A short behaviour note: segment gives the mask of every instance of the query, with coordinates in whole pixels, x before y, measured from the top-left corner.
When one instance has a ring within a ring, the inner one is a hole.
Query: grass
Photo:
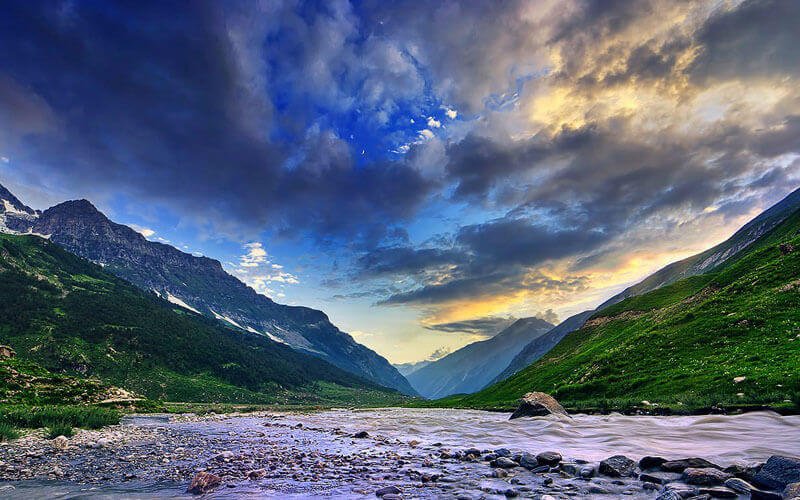
[[[4,424],[19,428],[31,428],[31,429],[61,425],[89,429],[98,429],[110,425],[118,424],[122,415],[118,410],[89,406],[43,406],[35,407],[23,405],[8,405],[0,407],[0,424]]]
[[[20,434],[12,425],[5,423],[0,423],[0,442],[5,442],[14,440],[18,438]]]
[[[685,279],[643,295],[631,298],[598,312],[580,329],[568,335],[544,357],[511,377],[475,394],[455,396],[421,404],[433,406],[511,410],[524,393],[537,390],[551,394],[573,411],[639,411],[689,413],[719,409],[742,410],[769,407],[789,413],[800,411],[800,238],[800,215],[795,214],[732,261],[708,274]],[[798,249],[792,252],[781,251],[779,243],[789,243]],[[734,382],[736,377],[745,377],[744,381]]]
[[[74,431],[72,426],[67,423],[63,422],[54,422],[46,427],[46,434],[49,439],[53,439],[60,436],[70,437],[74,435]]]

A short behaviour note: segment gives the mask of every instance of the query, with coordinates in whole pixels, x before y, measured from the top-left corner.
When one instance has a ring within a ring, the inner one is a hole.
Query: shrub
[[[49,439],[53,439],[59,436],[71,437],[74,433],[72,426],[67,423],[63,422],[54,422],[47,426],[46,431],[47,436]]]
[[[13,440],[18,438],[20,434],[14,427],[9,424],[5,423],[0,423],[0,442],[4,442]]]

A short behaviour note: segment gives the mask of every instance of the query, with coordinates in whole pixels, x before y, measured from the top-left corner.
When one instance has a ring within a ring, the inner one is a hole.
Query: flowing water
[[[183,497],[189,480],[198,469],[221,474],[225,484],[209,495],[214,498],[334,496],[348,498],[374,498],[375,489],[389,485],[400,486],[409,498],[501,498],[510,487],[522,496],[536,497],[545,492],[559,498],[610,498],[625,494],[631,498],[653,498],[657,495],[633,478],[618,486],[607,478],[565,479],[554,473],[555,485],[543,484],[544,476],[516,468],[508,478],[493,478],[488,463],[440,459],[441,450],[508,448],[514,452],[559,451],[566,460],[585,460],[594,464],[609,456],[622,454],[636,460],[648,454],[668,458],[703,457],[722,466],[763,462],[773,454],[796,455],[800,449],[800,416],[782,416],[766,411],[733,416],[670,416],[576,415],[572,418],[543,418],[508,420],[508,414],[463,410],[416,409],[382,409],[374,410],[333,410],[309,414],[277,413],[203,418],[143,416],[126,418],[122,425],[97,433],[81,431],[68,452],[54,453],[47,442],[39,438],[0,447],[0,463],[12,464],[19,458],[14,470],[27,469],[34,479],[0,484],[0,498],[162,498]],[[86,449],[87,443],[107,435],[112,444],[101,449]],[[267,475],[256,480],[246,480],[247,471],[266,467]],[[65,471],[59,479],[47,474],[54,466]],[[366,439],[354,439],[352,435],[363,430],[371,435]],[[442,478],[430,483],[422,477],[434,473]],[[222,450],[234,455],[231,460],[219,460]],[[1,479],[15,479],[0,468]],[[25,454],[35,458],[24,462]]]

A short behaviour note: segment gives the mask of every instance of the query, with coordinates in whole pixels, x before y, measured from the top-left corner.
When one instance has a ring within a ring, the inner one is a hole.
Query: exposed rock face
[[[407,394],[415,394],[409,383],[386,359],[359,343],[332,324],[323,312],[309,308],[281,305],[258,293],[224,270],[220,262],[206,257],[197,257],[167,245],[149,241],[133,229],[113,222],[86,200],[67,201],[40,213],[26,206],[0,185],[0,232],[31,232],[45,236],[73,253],[103,266],[110,272],[149,292],[153,291],[172,302],[226,323],[234,328],[265,336],[304,352],[323,359],[340,368],[383,386],[393,388]]]
[[[10,346],[0,345],[0,358],[12,358],[16,356],[15,352]]]
[[[529,417],[544,416],[552,414],[568,416],[567,412],[556,399],[547,394],[540,392],[532,392],[526,394],[520,399],[518,408],[511,415],[510,419],[514,419],[522,417]]]
[[[210,491],[221,484],[222,481],[220,477],[207,472],[199,472],[193,478],[187,492],[193,494],[198,495],[206,493]]]
[[[785,488],[790,484],[800,482],[800,458],[774,455],[768,459],[768,460],[756,475],[754,480],[757,485],[771,489],[781,490]]]

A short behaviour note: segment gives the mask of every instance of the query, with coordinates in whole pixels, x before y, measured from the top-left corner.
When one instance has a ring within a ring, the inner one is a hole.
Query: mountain
[[[188,254],[168,245],[149,241],[131,228],[111,221],[87,200],[65,202],[38,213],[28,214],[28,219],[16,217],[7,224],[8,228],[20,233],[34,233],[43,235],[72,252],[102,266],[108,271],[145,290],[155,292],[173,303],[227,323],[237,328],[262,335],[323,359],[343,369],[387,387],[409,394],[415,393],[407,381],[386,359],[362,345],[333,325],[323,312],[309,308],[281,305],[258,293],[225,271],[218,260]],[[15,198],[3,187],[0,194],[11,195],[3,203],[14,203]]]
[[[553,328],[552,324],[538,318],[524,318],[517,321],[490,339],[472,343],[411,373],[407,378],[414,388],[422,395],[429,398],[438,398],[453,394],[475,392],[484,387],[498,375],[521,349],[530,342]]]
[[[25,230],[30,226],[39,214],[38,212],[25,205],[4,187],[0,184],[0,232],[12,232],[21,229]]]
[[[631,297],[643,294],[681,279],[705,273],[729,260],[779,224],[800,208],[800,190],[796,190],[781,201],[764,212],[745,225],[727,240],[704,252],[668,265],[634,285],[607,300],[594,310],[580,313],[565,320],[546,335],[534,340],[519,353],[509,365],[492,383],[496,383],[510,376],[539,359],[557,344],[565,336],[581,327],[591,314]]]
[[[433,361],[427,360],[422,361],[405,363],[395,364],[393,365],[401,374],[407,378],[410,374],[430,364]]]
[[[10,345],[22,361],[34,363],[49,371],[81,379],[92,377],[150,398],[174,401],[203,401],[281,403],[293,402],[316,403],[331,399],[350,403],[378,397],[393,401],[399,399],[399,393],[379,386],[315,357],[302,353],[262,336],[230,328],[217,321],[181,308],[142,290],[51,242],[38,236],[0,234],[0,343]]]
[[[595,311],[592,310],[579,313],[568,318],[544,334],[532,340],[514,357],[506,368],[496,377],[489,384],[496,383],[509,377],[542,357],[554,347],[568,334],[580,328]]]
[[[632,296],[596,311],[581,328],[571,333],[542,358],[507,379],[474,394],[442,401],[442,405],[511,409],[522,394],[531,391],[547,391],[571,408],[618,409],[666,407],[684,411],[722,406],[732,408],[769,406],[797,410],[800,403],[800,215],[797,191],[747,225],[726,242],[683,262],[681,271],[674,274],[702,271],[638,295]],[[662,274],[644,281],[672,280],[672,276]]]

